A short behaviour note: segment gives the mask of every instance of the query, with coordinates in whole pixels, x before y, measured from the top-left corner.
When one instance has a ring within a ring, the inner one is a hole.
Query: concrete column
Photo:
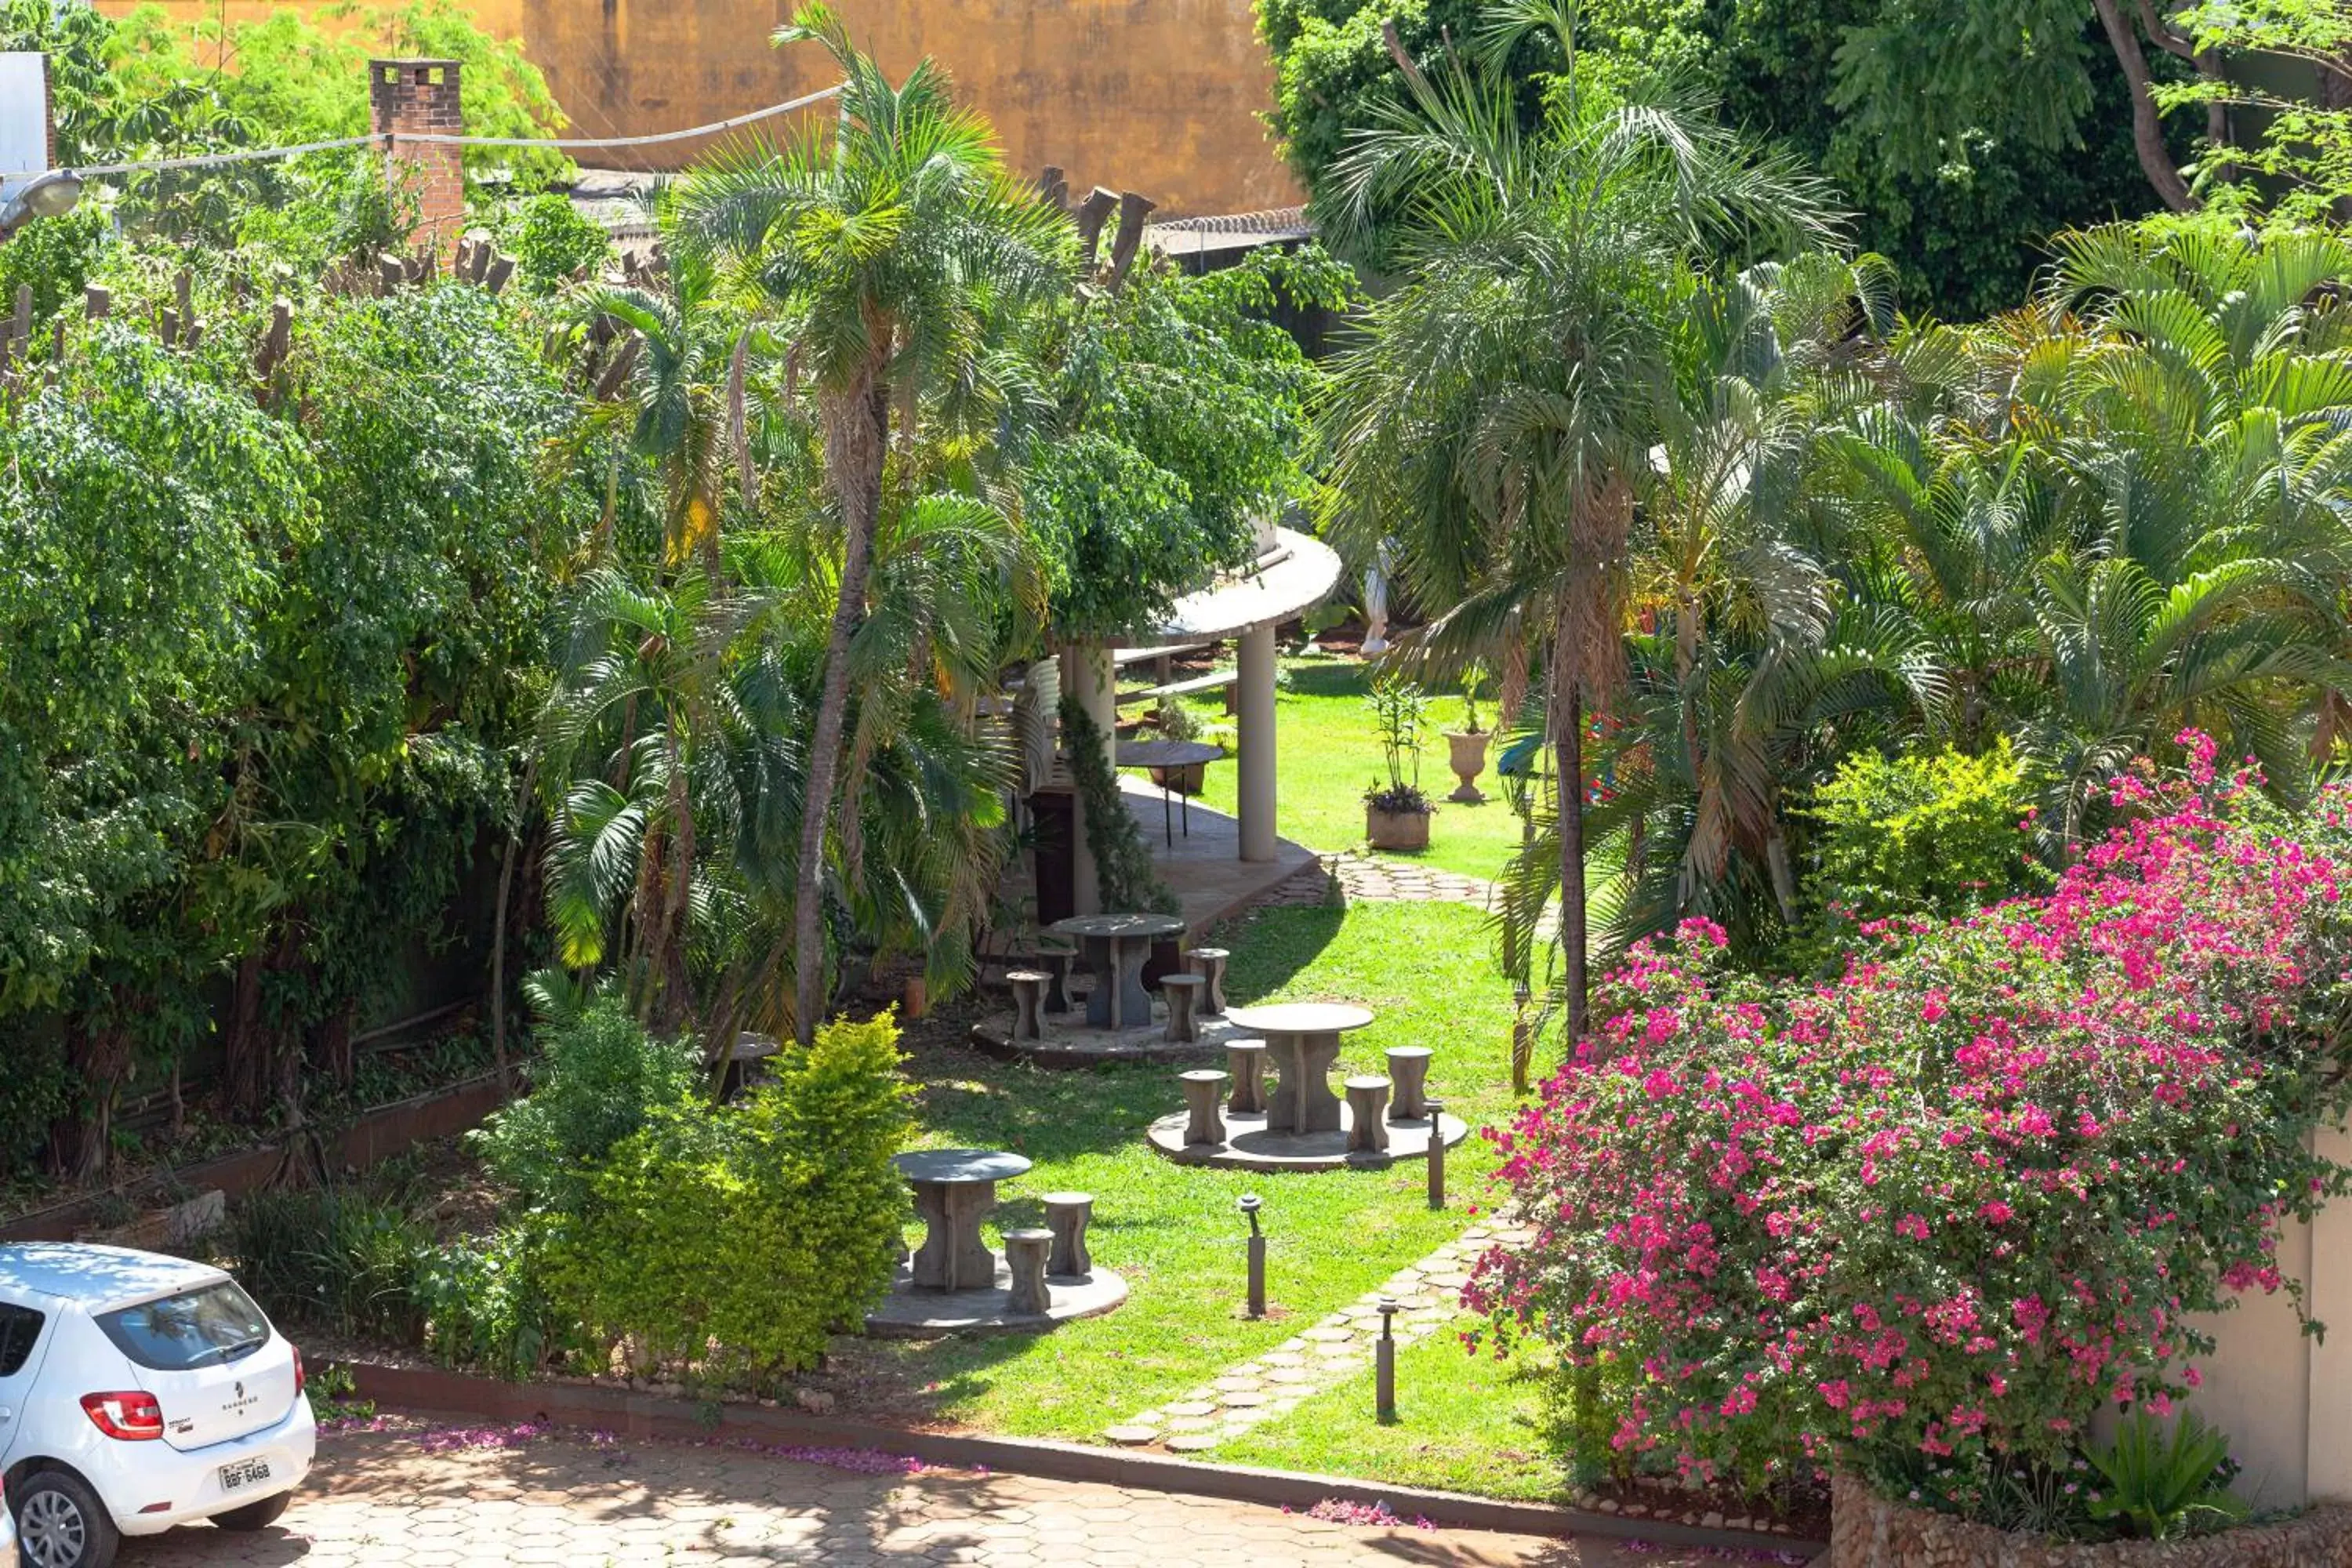
[[[2308,1354],[2307,1500],[2315,1503],[2352,1503],[2352,1336],[2337,1332],[2320,1340],[2302,1339]],[[2314,1320],[2333,1324],[2352,1321],[2352,1199],[2339,1199],[2319,1212],[2309,1230],[2310,1258],[2306,1310]],[[2352,1159],[2352,1132],[2336,1126],[2321,1130],[2315,1139],[2317,1152],[2340,1163]]]
[[[1237,811],[1241,860],[1265,863],[1276,858],[1276,634],[1272,624],[1247,630],[1238,639],[1237,676],[1238,698]]]
[[[1090,643],[1071,645],[1062,650],[1062,688],[1092,720],[1102,736],[1107,767],[1115,754],[1117,710],[1115,675],[1108,647]],[[1074,812],[1074,908],[1080,914],[1101,913],[1097,867],[1086,836],[1083,800],[1079,800]]]

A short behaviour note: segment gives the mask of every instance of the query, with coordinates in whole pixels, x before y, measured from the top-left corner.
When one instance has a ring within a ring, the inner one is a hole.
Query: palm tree
[[[680,205],[686,231],[717,247],[777,316],[795,368],[812,378],[823,429],[827,488],[842,534],[840,568],[811,742],[796,887],[794,1029],[804,1041],[814,1029],[825,993],[821,889],[824,847],[838,784],[849,698],[851,643],[866,613],[895,410],[905,437],[928,390],[976,380],[992,312],[1009,298],[1041,295],[1066,286],[1071,252],[1070,226],[1006,172],[983,119],[954,107],[944,73],[927,59],[897,86],[851,44],[837,16],[813,5],[776,35],[779,42],[815,39],[844,73],[839,118],[832,130],[719,153],[685,184]]]
[[[1669,401],[1682,313],[1715,247],[1780,247],[1834,234],[1838,224],[1823,186],[1675,103],[1610,104],[1577,89],[1572,72],[1544,124],[1522,133],[1507,84],[1457,61],[1436,81],[1404,61],[1412,105],[1359,135],[1337,170],[1328,217],[1342,247],[1367,245],[1373,225],[1408,279],[1370,312],[1362,340],[1339,361],[1327,413],[1334,456],[1332,526],[1366,555],[1386,536],[1401,543],[1401,572],[1423,603],[1448,607],[1429,631],[1430,647],[1487,653],[1516,626],[1549,664],[1548,743],[1556,752],[1567,1024],[1572,1038],[1585,1029],[1587,971],[1583,753],[1588,712],[1609,714],[1622,681],[1629,534],[1661,407]],[[1570,16],[1551,0],[1524,0],[1498,10],[1489,43],[1505,49],[1533,27],[1550,28],[1572,62]]]

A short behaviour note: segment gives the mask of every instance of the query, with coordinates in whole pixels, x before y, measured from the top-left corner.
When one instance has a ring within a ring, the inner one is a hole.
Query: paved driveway
[[[727,1448],[653,1443],[618,1448],[550,1437],[503,1448],[426,1449],[415,1433],[363,1431],[324,1439],[318,1470],[278,1527],[243,1536],[200,1525],[124,1546],[119,1568],[223,1568],[232,1564],[330,1568],[600,1568],[604,1565],[707,1564],[742,1568],[805,1563],[831,1568],[929,1568],[929,1564],[972,1563],[1005,1568],[1331,1568],[1343,1564],[1410,1564],[1431,1568],[1654,1568],[1722,1561],[1686,1553],[1461,1531],[1369,1528],[1328,1522],[1266,1508],[1009,1476],[936,1470],[878,1477]]]

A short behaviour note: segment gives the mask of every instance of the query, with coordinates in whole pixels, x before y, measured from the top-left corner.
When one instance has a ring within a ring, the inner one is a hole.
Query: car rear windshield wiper
[[[268,1335],[234,1342],[224,1345],[209,1346],[190,1363],[198,1364],[208,1359],[223,1363],[238,1359],[261,1348],[268,1342]]]

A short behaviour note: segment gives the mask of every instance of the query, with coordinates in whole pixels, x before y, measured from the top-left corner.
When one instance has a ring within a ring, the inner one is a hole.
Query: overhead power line
[[[268,149],[250,149],[219,153],[74,167],[69,171],[49,170],[0,172],[0,183],[36,179],[46,174],[69,172],[84,178],[146,172],[190,169],[272,159],[382,143],[388,148],[398,143],[545,149],[562,151],[615,149],[673,142],[713,135],[798,110],[841,93],[844,84],[837,83],[810,94],[711,123],[683,130],[630,137],[587,139],[509,138],[435,134],[374,133]]]

